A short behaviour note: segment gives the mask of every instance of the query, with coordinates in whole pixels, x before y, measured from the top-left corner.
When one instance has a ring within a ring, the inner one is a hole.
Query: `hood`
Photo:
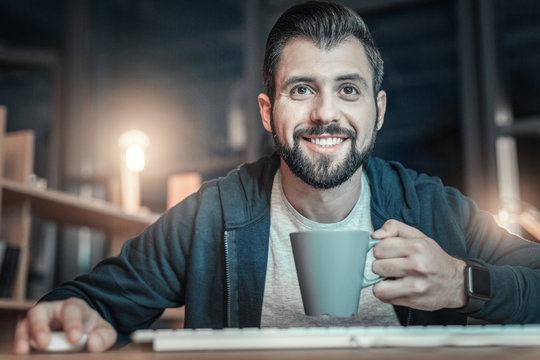
[[[260,220],[262,218],[269,215],[271,193],[274,176],[280,165],[280,158],[275,152],[272,156],[264,157],[253,163],[247,163],[232,171],[226,176],[217,181],[226,230],[232,230]],[[392,161],[388,162],[376,157],[369,157],[364,166],[371,188],[371,201],[372,211],[377,216],[383,219],[394,219],[402,221],[412,226],[418,226],[420,214],[420,200],[417,193],[417,187],[427,182],[432,183],[436,179],[406,168],[402,164]]]
[[[270,200],[274,176],[280,165],[280,158],[276,153],[271,156],[264,157],[253,163],[244,164],[232,171],[226,176],[218,180],[217,184],[219,192],[226,230],[232,230],[260,220],[265,216],[269,216]]]
[[[372,211],[378,216],[384,219],[396,219],[415,227],[418,226],[420,214],[420,203],[416,188],[424,181],[433,182],[432,178],[410,169],[405,168],[402,164],[392,161],[388,162],[379,158],[373,157],[369,157],[364,166],[371,188],[371,201]]]

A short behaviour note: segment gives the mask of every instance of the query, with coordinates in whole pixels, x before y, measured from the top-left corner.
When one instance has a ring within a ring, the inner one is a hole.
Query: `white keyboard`
[[[364,327],[296,328],[281,329],[267,328],[224,329],[220,330],[205,329],[153,330],[137,330],[131,336],[133,343],[151,344],[154,351],[181,351],[226,350],[287,349],[359,348],[380,347],[441,347],[448,346],[471,347],[500,346],[523,347],[540,347],[540,325],[472,325],[468,326],[454,326]]]

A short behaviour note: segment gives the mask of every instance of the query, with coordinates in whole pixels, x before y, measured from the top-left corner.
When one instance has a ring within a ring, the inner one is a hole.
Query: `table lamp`
[[[140,210],[140,190],[139,173],[144,169],[145,163],[145,159],[144,150],[149,146],[149,138],[144,132],[137,130],[129,130],[121,135],[118,140],[118,144],[121,149],[121,198],[122,208],[128,213],[137,214]]]

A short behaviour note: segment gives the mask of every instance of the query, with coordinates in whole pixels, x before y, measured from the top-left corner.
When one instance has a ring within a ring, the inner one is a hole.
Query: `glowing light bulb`
[[[499,210],[498,217],[499,221],[504,224],[508,224],[510,221],[511,216],[508,210],[504,208],[503,208]]]
[[[118,143],[122,151],[121,178],[121,184],[122,206],[127,213],[137,213],[140,209],[140,189],[139,174],[143,169],[145,165],[145,159],[144,150],[149,144],[149,137],[144,133],[137,130],[131,130],[122,134],[118,139]]]
[[[145,165],[145,157],[143,149],[140,145],[132,145],[127,147],[125,157],[126,161],[126,165],[129,170],[135,172],[139,172],[143,170]]]

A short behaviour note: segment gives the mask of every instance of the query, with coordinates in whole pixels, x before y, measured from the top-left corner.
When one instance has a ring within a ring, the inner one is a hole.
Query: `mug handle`
[[[365,278],[365,275],[364,278],[363,287],[365,287],[373,285],[385,279],[384,277],[380,276],[379,276],[376,278],[369,280]],[[370,238],[369,244],[368,246],[368,250],[371,250],[374,246],[380,242],[380,240],[378,240]]]

